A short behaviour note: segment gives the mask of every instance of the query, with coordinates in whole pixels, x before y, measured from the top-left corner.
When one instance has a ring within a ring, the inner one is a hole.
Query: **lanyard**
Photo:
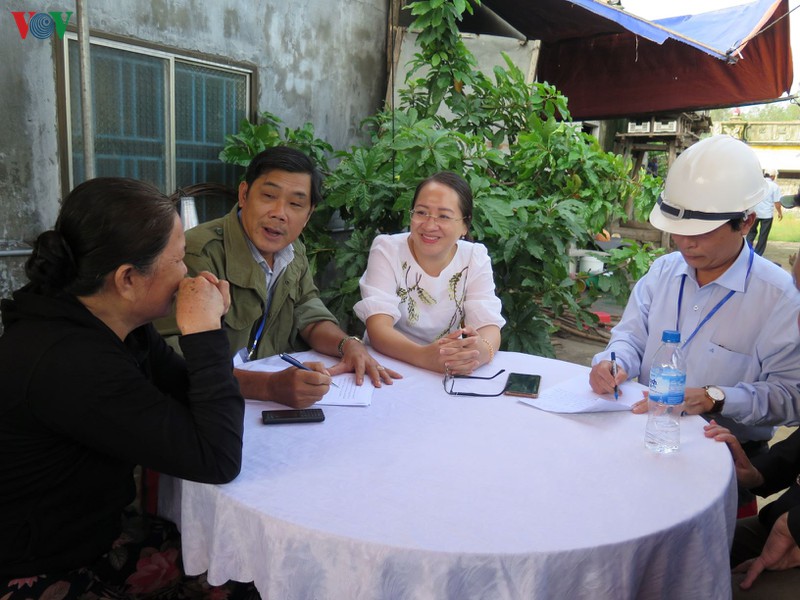
[[[268,290],[267,295],[268,296],[266,306],[261,321],[254,337],[253,342],[247,353],[247,361],[252,360],[252,359],[264,330],[267,318],[273,297],[273,293]]]
[[[698,332],[714,315],[734,294],[736,290],[730,290],[726,296],[721,299],[697,326],[681,347],[685,348]],[[680,332],[679,323],[679,319],[681,311],[683,293],[687,275],[683,273],[677,306],[676,325],[676,330]],[[749,257],[745,280],[747,283],[754,258],[754,251],[748,242],[749,252]]]

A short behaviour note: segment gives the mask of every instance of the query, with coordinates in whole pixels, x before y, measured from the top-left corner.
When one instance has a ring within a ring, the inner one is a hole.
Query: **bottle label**
[[[678,370],[665,368],[659,369],[651,369],[650,388],[650,392],[649,396],[651,400],[666,404],[675,405],[682,403],[684,400],[684,394],[686,377],[685,373]]]

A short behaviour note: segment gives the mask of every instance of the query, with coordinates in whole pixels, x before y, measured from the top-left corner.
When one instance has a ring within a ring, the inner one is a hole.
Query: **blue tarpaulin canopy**
[[[706,13],[674,17],[659,20],[654,23],[670,32],[671,37],[717,58],[736,62],[742,56],[742,50],[747,42],[761,31],[767,25],[769,18],[778,8],[781,2],[777,0],[758,0],[751,3]]]
[[[738,6],[706,13],[650,21],[598,0],[484,0],[483,4],[528,38],[542,41],[536,78],[555,84],[569,99],[569,108],[575,119],[623,117],[757,103],[776,99],[789,91],[792,81],[792,63],[789,32],[788,0],[757,0]]]

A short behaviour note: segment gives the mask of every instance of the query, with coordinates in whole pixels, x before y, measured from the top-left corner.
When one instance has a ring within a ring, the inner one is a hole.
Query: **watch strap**
[[[721,412],[725,402],[724,393],[722,399],[714,399],[709,392],[709,388],[713,386],[706,385],[703,389],[707,398],[711,399],[713,403],[712,408],[708,412],[708,414],[717,414]]]

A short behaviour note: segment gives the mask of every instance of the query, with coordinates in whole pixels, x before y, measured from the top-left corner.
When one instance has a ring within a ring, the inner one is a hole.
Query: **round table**
[[[393,599],[548,598],[559,599],[728,598],[730,594],[729,551],[736,513],[735,474],[726,445],[704,438],[700,416],[682,419],[680,452],[669,455],[653,454],[643,446],[645,416],[625,412],[566,414],[544,412],[508,395],[492,398],[447,396],[440,375],[379,356],[382,363],[402,373],[405,378],[375,391],[369,407],[324,407],[326,421],[316,424],[263,426],[260,416],[267,403],[247,401],[243,471],[232,484],[208,485],[162,477],[161,512],[177,522],[182,533],[185,568],[190,575],[207,571],[210,583],[253,580],[264,599]],[[542,375],[542,389],[575,377],[588,377],[587,367],[523,354],[502,352],[476,374],[493,374],[497,369]],[[502,389],[505,374],[492,381],[458,380],[456,389],[489,391]]]

